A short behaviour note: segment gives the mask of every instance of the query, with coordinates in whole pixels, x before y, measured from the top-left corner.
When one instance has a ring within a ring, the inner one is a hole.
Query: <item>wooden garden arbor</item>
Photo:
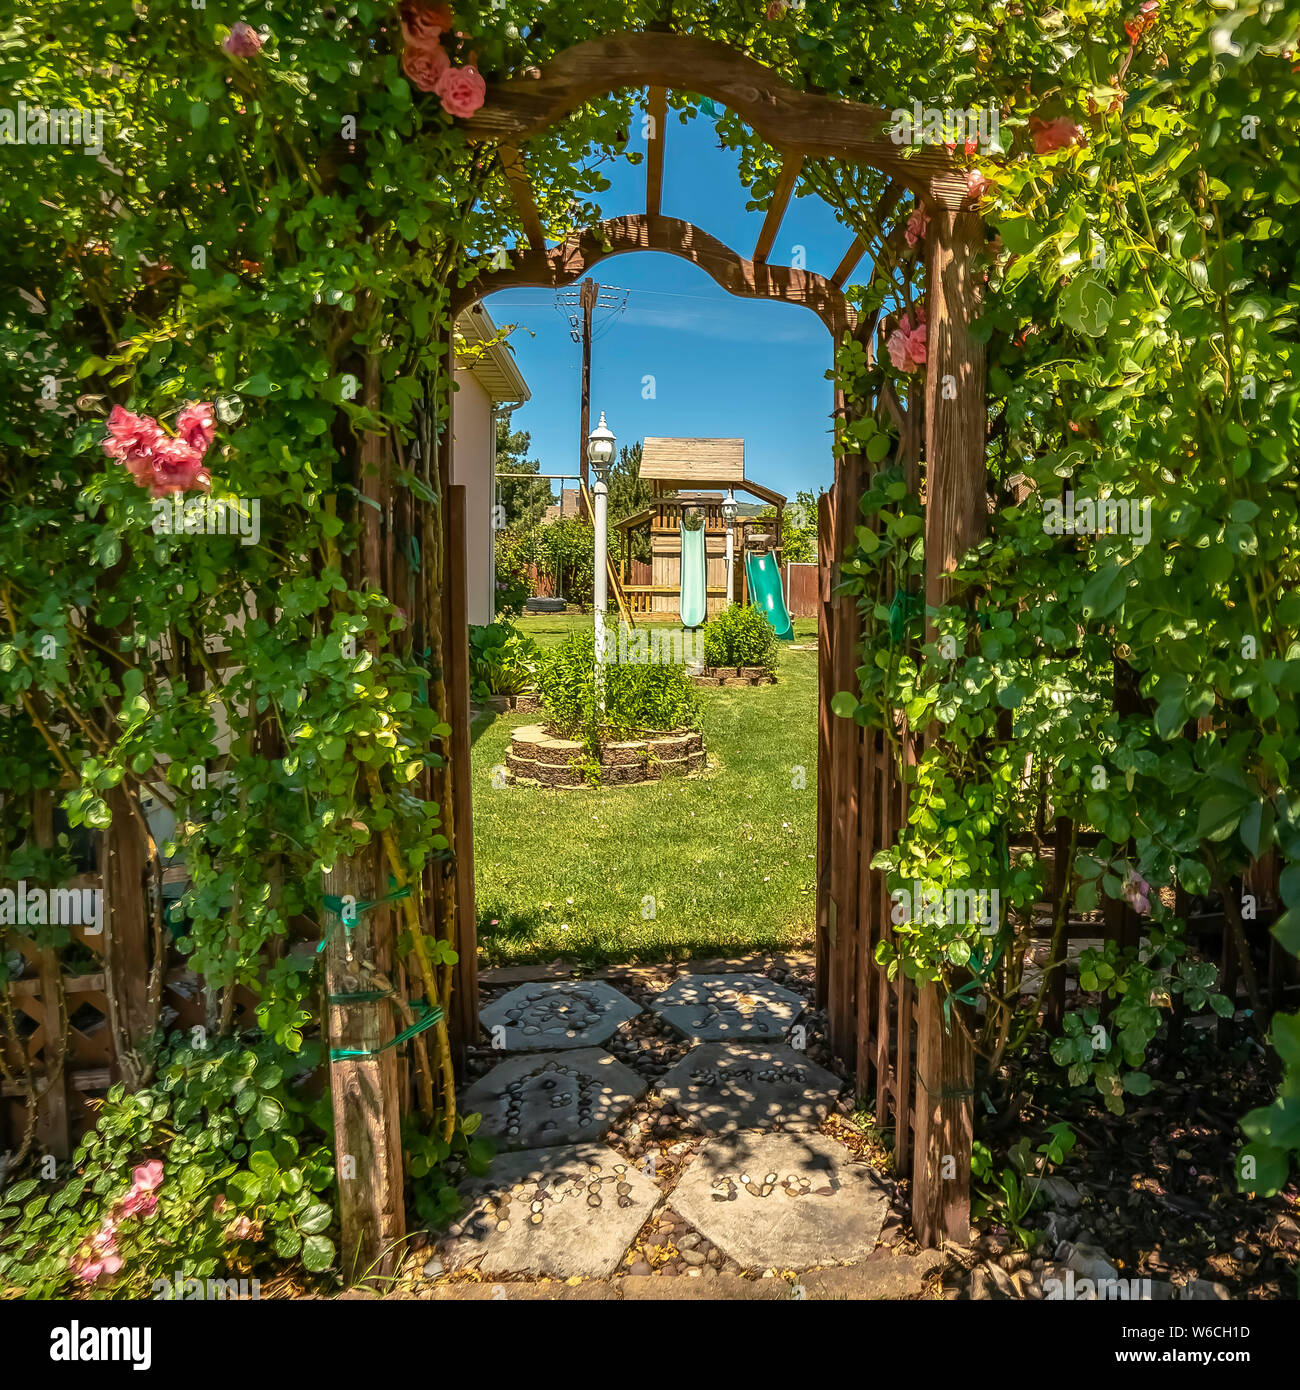
[[[981,219],[969,200],[965,173],[942,144],[904,148],[891,137],[888,111],[800,90],[771,70],[719,42],[665,32],[627,32],[579,43],[527,75],[489,87],[484,106],[464,127],[472,141],[495,145],[527,242],[508,268],[485,273],[453,294],[453,315],[494,290],[515,286],[560,287],[579,279],[603,258],[653,249],[691,260],[731,294],[800,304],[819,315],[838,346],[850,334],[869,348],[879,316],[859,322],[842,288],[870,246],[857,237],[830,278],[768,262],[805,160],[826,159],[875,168],[889,178],[882,216],[910,189],[929,211],[926,245],[928,348],[924,394],[926,602],[943,603],[957,559],[984,531],[986,511],[984,351],[970,334],[978,300],[975,258],[985,245]],[[819,726],[817,946],[819,1000],[828,1010],[832,1048],[855,1068],[860,1095],[874,1082],[878,1123],[894,1125],[899,1171],[913,1174],[913,1223],[923,1243],[967,1239],[974,1061],[964,1034],[944,1013],[937,991],[889,981],[875,963],[874,947],[889,931],[889,897],[882,874],[869,867],[875,851],[893,840],[906,820],[906,795],[886,740],[829,710],[834,693],[854,688],[862,630],[854,599],[838,593],[838,563],[852,541],[868,467],[865,458],[840,449],[833,489],[822,505],[822,605]],[[645,212],[611,219],[549,248],[529,180],[526,142],[588,101],[619,89],[649,89]],[[757,243],[748,259],[689,223],[661,214],[669,89],[710,97],[736,112],[781,156],[781,168]],[[459,1014],[471,1020],[474,1001],[472,902],[461,895],[457,936],[465,965]],[[456,682],[453,743],[467,748],[467,693]],[[850,403],[837,383],[834,419],[842,440]],[[449,432],[444,432],[440,471],[448,478]]]

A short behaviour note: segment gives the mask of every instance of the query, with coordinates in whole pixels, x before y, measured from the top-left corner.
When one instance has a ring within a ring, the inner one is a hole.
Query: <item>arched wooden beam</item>
[[[532,249],[515,253],[515,264],[510,268],[485,273],[453,294],[452,306],[455,316],[481,298],[503,289],[517,287],[563,287],[579,279],[601,260],[642,250],[670,253],[700,267],[721,287],[734,296],[787,302],[810,309],[822,319],[837,343],[856,326],[856,315],[839,288],[822,276],[806,270],[752,263],[701,229],[679,219],[634,213],[604,222],[585,232],[575,234],[544,253]]]
[[[833,158],[880,168],[938,205],[957,208],[966,196],[965,175],[942,144],[901,145],[890,138],[890,111],[798,89],[773,70],[718,41],[662,32],[626,32],[578,43],[527,75],[489,86],[484,106],[463,125],[470,139],[517,144],[562,120],[585,101],[619,89],[658,87],[699,94],[722,102],[748,122],[771,145],[783,153],[811,158]]]

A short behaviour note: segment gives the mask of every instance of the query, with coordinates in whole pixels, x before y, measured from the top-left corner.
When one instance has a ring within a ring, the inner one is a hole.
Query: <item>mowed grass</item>
[[[817,650],[793,651],[782,644],[775,684],[756,688],[702,687],[702,726],[710,767],[705,776],[632,787],[557,789],[492,786],[492,768],[504,764],[512,727],[538,721],[539,715],[484,716],[473,726],[474,854],[481,958],[486,965],[564,960],[587,963],[685,959],[694,956],[796,948],[812,942],[815,908]],[[543,647],[555,646],[590,617],[545,615],[522,619],[519,625]],[[794,620],[795,644],[816,645],[815,620]]]

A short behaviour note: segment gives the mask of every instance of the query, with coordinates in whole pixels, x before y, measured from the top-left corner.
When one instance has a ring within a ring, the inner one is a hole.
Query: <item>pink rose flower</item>
[[[1068,116],[1059,116],[1050,121],[1042,121],[1035,117],[1030,119],[1030,129],[1036,153],[1042,155],[1066,148],[1074,144],[1086,143],[1083,128]]]
[[[401,7],[401,23],[404,40],[409,45],[431,47],[437,44],[442,34],[452,31],[453,19],[450,8],[444,5],[431,5],[422,0],[405,0]]]
[[[928,213],[924,206],[919,206],[913,210],[908,219],[904,236],[906,243],[909,247],[914,247],[922,241],[928,229],[929,222]]]
[[[971,168],[966,174],[967,198],[974,202],[982,201],[996,186],[977,168]]]
[[[245,1240],[254,1235],[255,1226],[247,1215],[242,1215],[227,1227],[224,1233],[226,1239],[233,1240]]]
[[[444,108],[452,117],[467,118],[473,115],[484,103],[486,92],[486,84],[474,66],[466,66],[459,68],[449,68],[438,81],[435,90]]]
[[[162,432],[155,422],[145,417],[138,416],[115,404],[106,423],[110,438],[103,441],[104,452],[111,458],[123,461],[131,454],[145,452],[154,446]]]
[[[775,22],[783,18],[790,8],[789,0],[771,0],[766,9],[766,16],[769,22]]]
[[[425,92],[437,91],[438,84],[450,68],[450,60],[446,52],[439,46],[426,47],[421,45],[408,44],[403,52],[401,65],[404,72],[418,89]]]
[[[1158,0],[1144,0],[1140,6],[1138,15],[1132,20],[1125,21],[1124,27],[1132,45],[1137,45],[1145,31],[1155,23],[1155,18],[1158,7]]]
[[[1150,885],[1139,873],[1130,872],[1126,879],[1123,889],[1123,895],[1133,910],[1143,915],[1149,914],[1150,910],[1149,896],[1151,891]]]
[[[148,1191],[134,1188],[123,1201],[121,1209],[123,1216],[148,1216],[156,1209],[158,1200],[156,1192]]]
[[[199,402],[187,406],[181,410],[177,420],[177,434],[185,442],[203,454],[212,443],[216,432],[214,411],[211,402]]]
[[[82,1246],[71,1262],[70,1266],[74,1274],[84,1282],[94,1282],[104,1275],[113,1275],[122,1269],[123,1263],[117,1251],[114,1230],[110,1222],[106,1221],[99,1231]]]
[[[101,443],[105,453],[125,466],[139,485],[149,488],[154,498],[192,489],[210,490],[211,478],[203,464],[203,455],[215,431],[211,403],[197,403],[182,410],[178,423],[186,437],[172,437],[153,419],[135,415],[116,405],[107,422],[109,436]]]
[[[894,366],[897,370],[910,374],[926,362],[927,348],[927,326],[924,321],[913,327],[908,314],[904,314],[900,320],[898,326],[888,339],[886,345]]]
[[[251,26],[242,21],[237,21],[231,28],[221,47],[228,55],[244,58],[255,56],[263,46],[263,39]]]
[[[161,1161],[153,1160],[135,1168],[132,1175],[133,1179],[133,1189],[142,1192],[152,1192],[162,1185],[164,1173],[164,1167]]]

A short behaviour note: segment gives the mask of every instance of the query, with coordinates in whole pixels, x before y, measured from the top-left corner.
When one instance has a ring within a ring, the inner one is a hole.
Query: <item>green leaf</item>
[[[317,1234],[307,1236],[303,1246],[303,1263],[309,1271],[319,1273],[329,1268],[335,1259],[335,1248],[333,1243],[327,1236]]]
[[[1077,331],[1091,337],[1100,337],[1105,333],[1114,311],[1115,297],[1097,273],[1089,271],[1076,275],[1065,288],[1059,301],[1058,312],[1061,319]]]
[[[1237,797],[1214,795],[1207,798],[1202,804],[1196,831],[1197,838],[1217,841],[1225,839],[1238,826],[1244,807],[1243,802]]]
[[[298,1226],[300,1230],[309,1235],[317,1234],[326,1230],[334,1217],[331,1207],[323,1203],[317,1203],[307,1207],[298,1219]]]
[[[248,1171],[240,1171],[232,1176],[227,1184],[226,1195],[237,1207],[249,1207],[255,1205],[260,1196],[261,1183],[256,1175]]]
[[[1085,616],[1097,619],[1103,619],[1118,608],[1124,598],[1127,586],[1127,579],[1125,569],[1117,564],[1111,564],[1094,574],[1085,586],[1081,598],[1081,603]]]
[[[1259,1197],[1269,1197],[1275,1195],[1288,1182],[1290,1169],[1290,1156],[1287,1151],[1264,1143],[1253,1142],[1244,1146],[1238,1155],[1236,1167],[1238,1190]]]

